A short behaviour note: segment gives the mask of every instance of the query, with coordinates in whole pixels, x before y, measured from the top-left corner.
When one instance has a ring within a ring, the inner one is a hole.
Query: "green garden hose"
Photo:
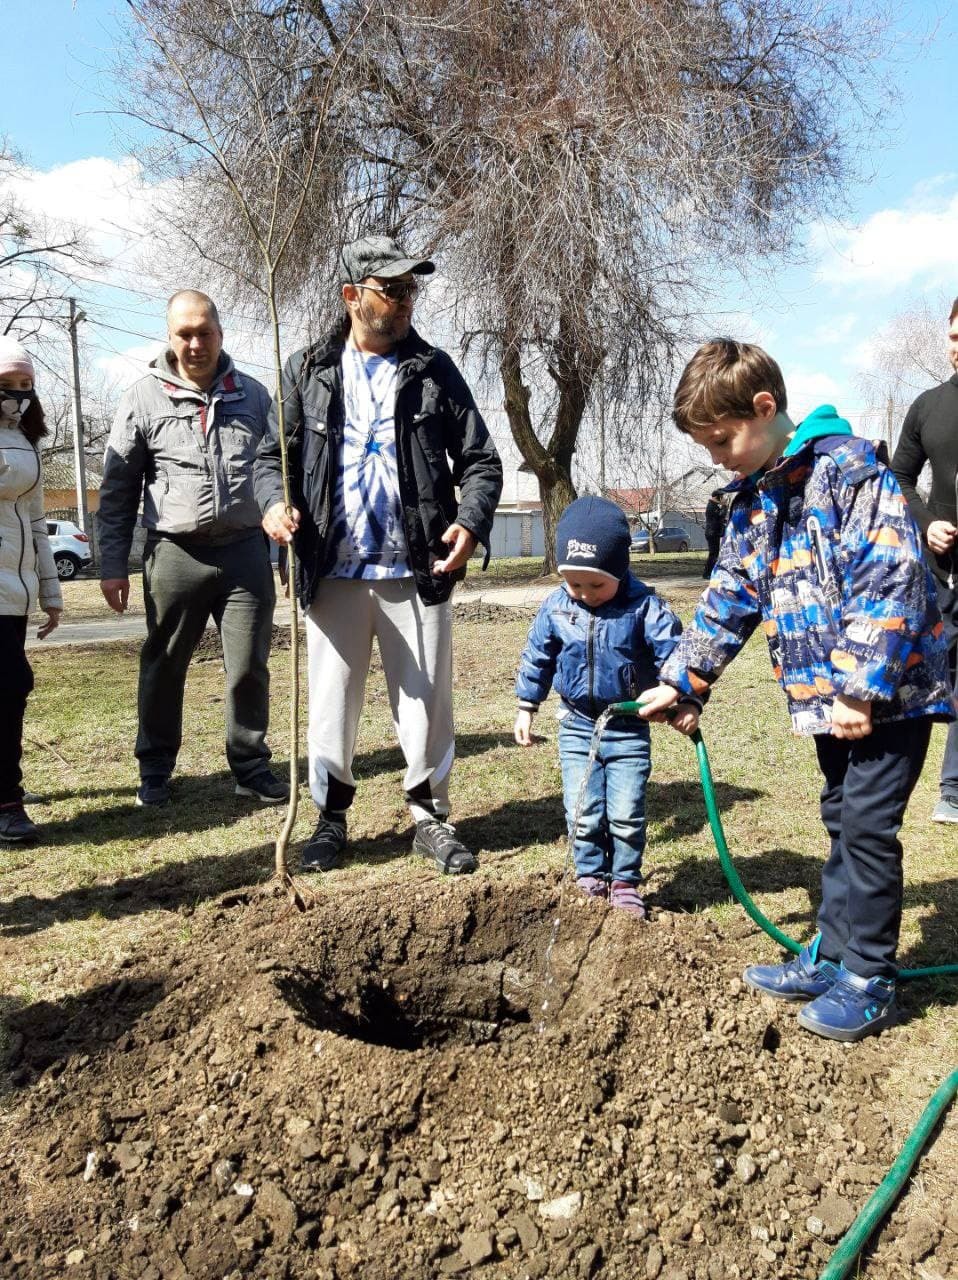
[[[721,867],[734,896],[750,917],[760,928],[787,950],[796,955],[801,951],[802,944],[785,934],[760,911],[747,892],[733,864],[724,832],[717,803],[708,756],[701,732],[697,729],[690,737],[695,746],[706,811]],[[901,969],[897,976],[901,980],[946,976],[958,976],[958,963],[914,969]],[[625,701],[613,704],[612,709],[620,714],[638,714],[641,704],[637,701]]]
[[[842,1280],[853,1266],[859,1254],[897,1198],[933,1129],[958,1092],[958,1068],[941,1082],[909,1136],[894,1163],[840,1242],[820,1276],[820,1280]]]
[[[958,1068],[942,1080],[885,1177],[840,1241],[818,1280],[842,1280],[848,1273],[871,1236],[900,1193],[933,1129],[958,1093]],[[803,945],[782,932],[759,910],[748,894],[732,862],[720,817],[706,748],[701,732],[697,729],[691,736],[696,752],[707,815],[722,869],[734,896],[754,922],[785,949],[796,955]],[[897,976],[903,980],[958,974],[958,963],[900,971]],[[625,714],[638,714],[641,705],[637,700],[613,704],[613,711]]]

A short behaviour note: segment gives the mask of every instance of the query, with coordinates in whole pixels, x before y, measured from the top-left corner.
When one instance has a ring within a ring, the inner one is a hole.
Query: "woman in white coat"
[[[63,606],[60,587],[46,529],[40,458],[37,444],[46,431],[43,412],[34,389],[34,365],[22,346],[8,336],[0,336],[0,842],[34,843],[41,834],[24,810],[21,767],[23,721],[27,698],[33,687],[33,675],[24,649],[28,617],[38,603],[47,616],[37,633],[43,639],[57,627]]]

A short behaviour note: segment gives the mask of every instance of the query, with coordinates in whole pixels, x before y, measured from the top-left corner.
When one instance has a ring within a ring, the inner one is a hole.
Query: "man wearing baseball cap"
[[[296,353],[285,364],[280,392],[284,405],[293,507],[284,505],[275,403],[268,434],[259,448],[255,484],[266,533],[281,545],[294,542],[300,566],[299,591],[306,618],[309,676],[309,782],[320,820],[302,855],[303,870],[330,870],[339,865],[346,846],[346,815],[356,790],[352,764],[374,637],[378,643],[396,731],[406,762],[405,793],[416,827],[413,847],[450,875],[474,871],[477,862],[449,824],[449,783],[455,748],[452,709],[451,595],[478,543],[487,544],[502,484],[501,462],[468,387],[449,355],[426,342],[411,325],[420,280],[436,270],[432,261],[407,254],[393,239],[376,235],[347,244],[339,259],[344,318],[327,338]]]

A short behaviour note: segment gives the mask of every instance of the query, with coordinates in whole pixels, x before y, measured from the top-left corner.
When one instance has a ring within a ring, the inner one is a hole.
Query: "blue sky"
[[[869,402],[860,380],[874,335],[892,315],[920,299],[958,295],[958,163],[950,129],[955,66],[958,62],[958,7],[916,2],[895,5],[895,21],[904,36],[885,72],[902,94],[901,109],[880,145],[861,158],[867,179],[851,188],[842,220],[812,225],[805,236],[807,261],[756,271],[751,289],[732,284],[715,314],[702,317],[702,336],[719,329],[764,342],[783,365],[796,417],[823,400],[831,400],[857,423]],[[124,5],[107,0],[1,0],[6,41],[2,127],[28,158],[38,199],[49,212],[87,217],[126,285],[137,286],[136,256],[149,228],[140,218],[144,193],[137,164],[105,111],[108,83],[104,77]],[[128,289],[105,293],[90,286],[90,324],[85,336],[91,356],[114,375],[128,374],[162,328],[160,299]],[[255,337],[235,323],[231,345],[237,354],[264,359]],[[920,49],[914,36],[927,38]]]

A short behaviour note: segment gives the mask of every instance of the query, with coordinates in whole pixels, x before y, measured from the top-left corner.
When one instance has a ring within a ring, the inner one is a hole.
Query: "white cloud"
[[[150,233],[162,187],[146,181],[141,164],[133,156],[115,160],[91,156],[46,171],[22,168],[9,177],[7,185],[29,212],[81,230],[87,234],[94,253],[105,260],[107,269],[98,276],[107,279],[128,268],[133,253]]]
[[[163,351],[163,343],[157,342],[132,346],[109,355],[105,354],[99,355],[91,363],[100,372],[104,386],[118,394],[143,375],[146,365]]]
[[[937,193],[937,184],[924,184],[902,208],[878,210],[857,227],[847,228],[835,223],[818,223],[810,230],[809,247],[820,258],[816,273],[819,280],[834,285],[865,285],[884,293],[946,275],[958,277],[958,193],[945,198]]]
[[[795,423],[801,421],[811,410],[824,403],[834,404],[842,413],[843,387],[838,381],[826,373],[814,372],[799,368],[786,367],[782,368],[788,393],[789,415]]]

